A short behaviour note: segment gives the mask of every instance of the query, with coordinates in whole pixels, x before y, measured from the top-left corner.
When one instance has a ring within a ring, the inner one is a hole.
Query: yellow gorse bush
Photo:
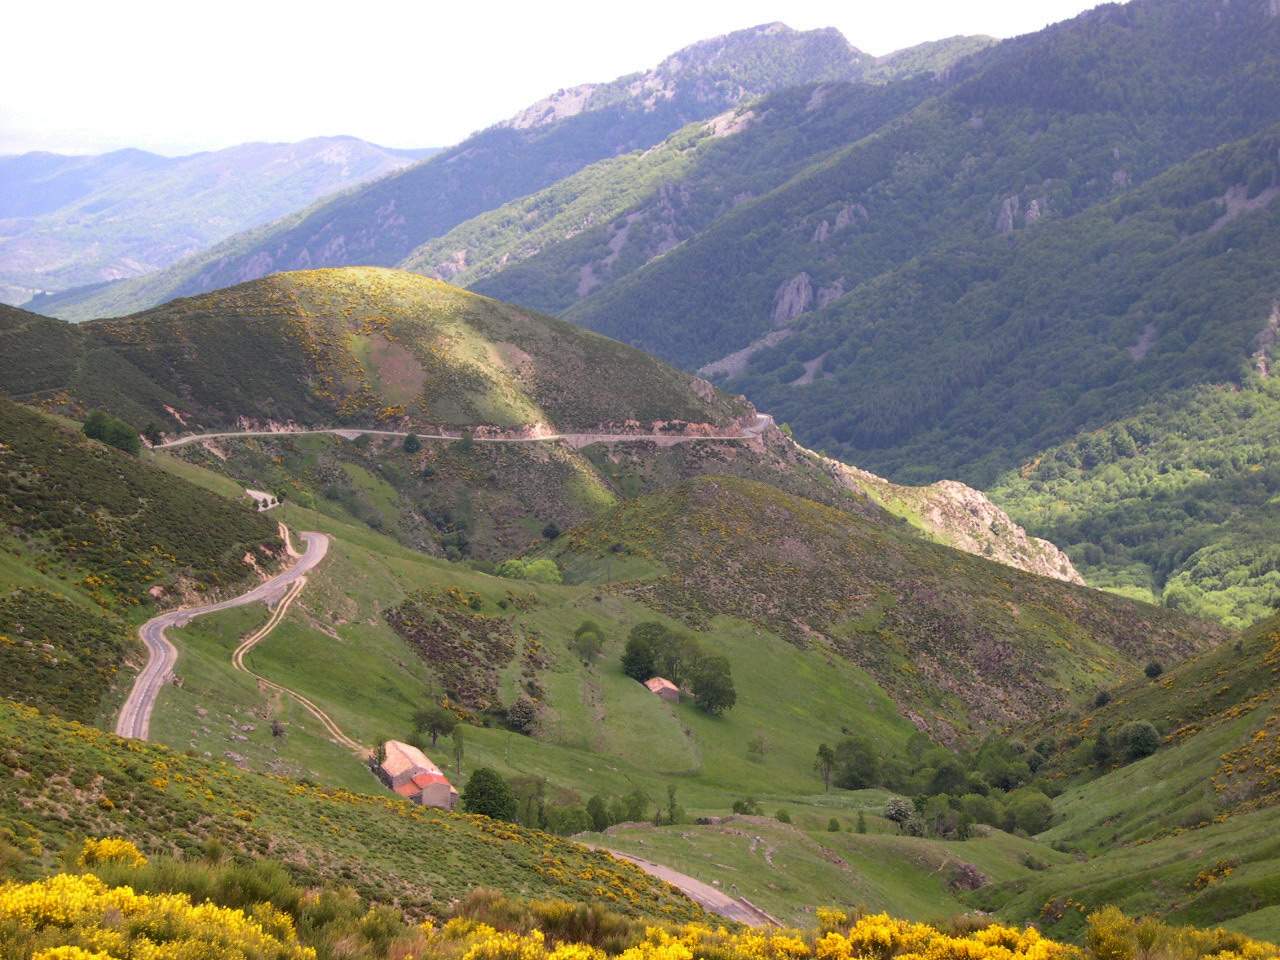
[[[79,866],[90,867],[107,863],[118,863],[132,867],[146,866],[147,859],[133,843],[121,838],[109,837],[98,839],[86,839],[83,844],[77,862]]]
[[[493,892],[470,900],[471,913],[458,916],[439,926],[430,919],[413,928],[398,923],[385,907],[373,907],[357,925],[362,941],[353,940],[348,926],[338,940],[314,940],[328,956],[383,960],[1150,960],[1280,960],[1278,947],[1228,931],[1173,927],[1152,919],[1133,920],[1112,907],[1090,914],[1083,948],[1048,940],[1035,929],[993,924],[962,934],[878,913],[853,919],[837,910],[820,910],[816,931],[737,928],[699,924],[641,927],[639,923],[592,907],[555,901],[511,901]],[[138,894],[128,886],[110,887],[94,875],[63,875],[33,883],[0,885],[0,956],[8,960],[316,960],[315,948],[300,942],[292,916],[265,902],[244,911],[206,903],[194,905],[186,894]],[[94,841],[92,856],[123,856],[123,841]]]
[[[239,911],[210,904],[193,904],[186,894],[141,895],[126,887],[109,887],[94,875],[58,875],[36,883],[0,885],[0,956],[37,960],[192,960],[215,957],[242,960],[315,960],[315,951],[298,943],[290,917],[274,910],[263,916],[266,924]]]

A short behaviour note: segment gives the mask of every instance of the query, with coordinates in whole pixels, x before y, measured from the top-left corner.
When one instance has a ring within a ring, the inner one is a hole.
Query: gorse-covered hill
[[[1026,574],[926,542],[893,527],[783,493],[762,483],[726,477],[702,477],[668,490],[626,502],[596,522],[575,528],[549,548],[570,577],[609,578],[609,557],[628,557],[626,572],[609,589],[655,607],[696,627],[724,614],[757,623],[804,648],[817,648],[848,659],[869,672],[891,695],[904,714],[946,741],[993,723],[1030,720],[1049,704],[1068,704],[1099,685],[1134,676],[1149,659],[1179,659],[1226,637],[1224,632],[1150,606]]]
[[[389,149],[351,137],[318,137],[296,143],[253,143],[181,157],[165,157],[138,150],[122,150],[92,157],[37,153],[0,158],[0,222],[4,225],[0,251],[0,293],[7,302],[21,303],[36,294],[136,276],[157,270],[235,234],[301,209],[324,196],[392,172],[420,160],[432,151]]]
[[[16,397],[61,405],[107,408],[139,426],[153,421],[169,432],[234,426],[241,420],[322,426],[391,424],[398,429],[448,426],[551,427],[580,430],[633,420],[649,429],[655,421],[688,421],[728,426],[749,410],[697,380],[634,349],[565,323],[408,273],[370,268],[350,268],[279,275],[194,298],[179,300],[132,317],[76,325],[9,310],[0,333],[4,354],[24,360],[0,368],[0,388]]]
[[[41,302],[39,309],[74,319],[130,312],[170,299],[250,280],[277,271],[358,264],[395,265],[420,244],[467,219],[553,183],[594,161],[650,146],[692,120],[711,117],[740,102],[793,84],[854,79],[865,70],[894,68],[856,50],[834,29],[797,32],[781,24],[768,24],[699,43],[673,54],[652,70],[558,92],[420,164],[369,186],[331,199],[249,235],[240,236],[158,274],[95,291]]]

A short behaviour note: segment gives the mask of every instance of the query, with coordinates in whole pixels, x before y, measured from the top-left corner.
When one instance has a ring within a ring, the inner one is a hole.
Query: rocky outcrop
[[[960,482],[947,480],[921,487],[898,485],[870,472],[806,450],[808,455],[817,459],[833,478],[850,490],[869,497],[890,513],[912,521],[930,538],[947,545],[1024,571],[1062,581],[1083,585],[1084,581],[1066,554],[1050,542],[1031,536],[983,493]]]
[[[1272,350],[1280,339],[1280,301],[1273,306],[1272,313],[1263,329],[1254,340],[1255,351],[1253,354],[1254,366],[1259,375],[1264,378],[1269,377],[1272,371]]]
[[[771,318],[772,325],[776,328],[786,327],[798,316],[808,310],[814,302],[814,293],[811,278],[807,272],[801,272],[779,286],[775,293]]]

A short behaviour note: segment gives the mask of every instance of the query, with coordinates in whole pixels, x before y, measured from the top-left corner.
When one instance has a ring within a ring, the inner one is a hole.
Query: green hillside
[[[576,528],[549,548],[571,581],[610,582],[608,591],[647,603],[697,628],[727,614],[764,626],[798,646],[852,661],[871,673],[907,715],[945,742],[997,723],[1031,719],[1049,705],[1075,702],[1099,685],[1133,677],[1149,658],[1179,659],[1223,639],[1223,631],[1151,607],[1026,574],[947,549],[838,510],[786,495],[764,484],[724,477],[701,478],[662,493],[628,501],[595,523]],[[609,576],[613,557],[623,560],[619,576]]]
[[[1203,386],[1180,391],[1098,431],[1088,431],[1047,450],[1017,470],[1003,475],[991,492],[1023,525],[1065,547],[1091,583],[1244,628],[1280,607],[1280,557],[1277,553],[1280,483],[1274,445],[1280,433],[1280,383],[1255,373],[1241,385]]]
[[[1057,935],[1069,934],[1083,925],[1083,912],[1103,903],[1116,903],[1130,913],[1159,910],[1179,922],[1202,924],[1226,922],[1234,929],[1276,935],[1280,850],[1276,842],[1275,737],[1280,730],[1274,682],[1279,667],[1280,621],[1274,618],[1254,626],[1237,644],[1224,646],[1184,663],[1157,679],[1119,685],[1106,705],[1053,719],[1055,745],[1047,769],[1068,787],[1055,801],[1055,823],[1040,839],[1089,858],[983,891],[979,901],[1012,916],[1040,911]],[[1135,722],[1153,724],[1162,737],[1155,754],[1135,761],[1124,753],[1122,729]],[[1101,753],[1096,746],[1100,736],[1115,748]]]
[[[117,676],[134,645],[129,624],[158,597],[164,600],[235,588],[249,580],[254,571],[245,561],[246,555],[266,565],[280,548],[275,524],[247,507],[180,481],[117,450],[89,440],[48,418],[0,397],[0,596],[0,667],[6,696],[79,721],[96,721],[118,691]]]
[[[153,421],[167,431],[235,426],[242,417],[254,423],[386,426],[392,429],[488,424],[504,427],[544,424],[579,429],[626,421],[684,420],[725,424],[747,408],[633,349],[557,321],[406,273],[368,267],[280,275],[164,306],[127,318],[76,325],[10,311],[0,332],[0,351],[31,360],[0,369],[0,388],[18,398],[71,409],[103,407],[140,426]]]
[[[937,91],[941,83],[927,76],[886,85],[832,83],[786,89],[711,120],[690,125],[651,149],[600,161],[550,186],[467,221],[414,250],[401,266],[498,297],[558,313],[616,282],[705,229],[745,200],[767,192],[825,153],[868,134]]]
[[[696,917],[701,912],[680,894],[636,869],[552,836],[478,817],[424,809],[381,792],[370,773],[368,795],[238,771],[224,763],[191,758],[157,745],[120,739],[89,727],[67,723],[0,699],[0,757],[8,772],[0,788],[0,827],[6,836],[6,872],[29,878],[54,869],[64,848],[74,853],[82,836],[124,836],[152,853],[199,855],[210,840],[239,855],[282,860],[301,883],[350,886],[362,895],[417,914],[446,912],[451,901],[482,885],[525,897],[557,897],[584,902],[601,896],[620,911],[680,919]]]

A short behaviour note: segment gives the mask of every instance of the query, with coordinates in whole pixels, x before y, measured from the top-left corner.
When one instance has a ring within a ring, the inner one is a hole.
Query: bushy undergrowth
[[[279,545],[274,523],[247,507],[224,499],[105,446],[84,439],[36,413],[0,397],[0,522],[20,539],[23,557],[37,569],[80,580],[78,585],[104,605],[134,605],[145,601],[152,586],[171,586],[179,577],[203,589],[236,584],[251,571],[242,558],[256,550],[265,562]]]
[[[516,901],[491,890],[476,889],[439,919],[412,924],[394,907],[365,903],[350,889],[304,889],[289,884],[283,871],[271,864],[244,866],[176,861],[149,862],[117,840],[119,851],[88,874],[59,874],[33,883],[0,885],[0,951],[15,960],[184,960],[196,957],[235,957],[241,960],[463,960],[683,960],[832,960],[912,958],[917,960],[1136,960],[1139,956],[1173,960],[1269,960],[1279,955],[1276,946],[1220,930],[1203,931],[1129,919],[1113,908],[1090,915],[1083,948],[1048,940],[1034,930],[966,920],[943,928],[896,919],[886,914],[850,916],[839,910],[818,909],[816,930],[726,928],[694,923],[667,927],[618,915],[599,905],[550,900]]]
[[[49,591],[27,588],[0,596],[0,676],[4,676],[4,696],[78,721],[92,720],[120,665],[125,649],[125,629],[122,622],[109,614],[96,612]]]

